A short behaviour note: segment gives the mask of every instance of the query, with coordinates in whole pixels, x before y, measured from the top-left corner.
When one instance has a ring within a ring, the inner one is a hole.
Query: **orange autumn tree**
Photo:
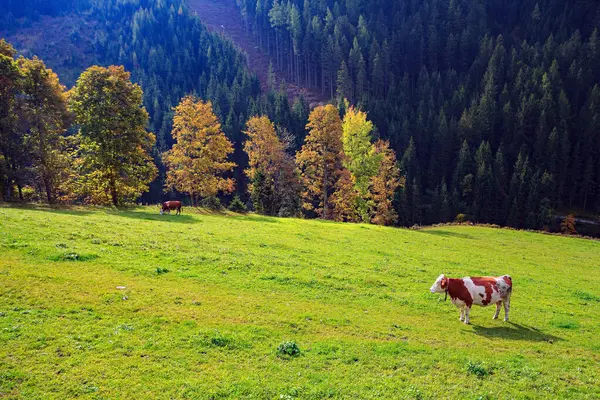
[[[331,201],[334,207],[332,216],[335,221],[346,222],[358,222],[362,219],[357,204],[360,198],[360,194],[356,188],[356,179],[350,170],[344,168],[340,172],[340,176],[336,183],[335,190],[331,197]]]
[[[246,130],[244,133],[248,136],[248,140],[244,143],[244,149],[248,156],[249,160],[249,166],[245,172],[249,179],[253,180],[257,169],[266,175],[272,176],[279,170],[285,151],[283,143],[279,140],[272,122],[265,116],[260,117],[253,117],[248,120]]]
[[[334,204],[332,204],[331,196],[334,192],[337,181],[343,168],[342,133],[342,123],[337,110],[333,105],[318,106],[311,112],[307,126],[309,132],[301,149],[296,156],[296,163],[301,175],[301,182],[304,188],[302,195],[304,209],[315,212],[317,216],[326,219],[331,219],[333,215]]]
[[[380,225],[392,225],[397,222],[398,216],[393,206],[394,194],[398,188],[404,186],[404,180],[401,176],[397,163],[396,154],[389,146],[389,141],[378,140],[374,145],[375,153],[381,156],[378,170],[376,175],[371,178],[371,196],[375,204],[375,212],[371,222]]]
[[[286,144],[277,135],[274,124],[265,116],[251,118],[247,123],[245,134],[249,137],[243,147],[249,158],[249,166],[245,172],[251,182],[248,187],[256,212],[263,214],[272,215],[291,216],[298,213],[293,210],[299,208],[296,204],[298,181],[293,159],[286,151]]]
[[[230,193],[234,190],[234,179],[222,177],[226,172],[230,171],[237,165],[233,162],[228,161],[228,157],[233,151],[233,146],[223,132],[217,117],[213,112],[211,103],[202,101],[191,96],[185,96],[175,110],[172,135],[176,142],[171,149],[164,154],[164,160],[167,170],[166,187],[175,189],[190,196],[194,205],[198,197],[215,197],[219,192]]]

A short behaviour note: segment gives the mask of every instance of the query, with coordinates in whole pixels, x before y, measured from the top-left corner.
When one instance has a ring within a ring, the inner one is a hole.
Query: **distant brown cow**
[[[162,206],[160,212],[161,215],[165,213],[165,212],[170,213],[171,210],[177,210],[177,211],[176,215],[180,215],[182,210],[182,203],[179,201],[167,201],[163,203],[162,202]]]

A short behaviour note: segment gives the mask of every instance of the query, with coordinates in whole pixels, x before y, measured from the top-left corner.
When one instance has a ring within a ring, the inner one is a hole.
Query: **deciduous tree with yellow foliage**
[[[233,151],[233,146],[223,132],[217,117],[214,113],[210,102],[204,102],[191,96],[187,96],[182,99],[180,103],[175,109],[172,134],[175,142],[171,150],[166,152],[163,159],[167,169],[166,187],[175,189],[192,197],[192,202],[195,203],[198,197],[215,197],[219,192],[230,193],[234,190],[235,181],[222,175],[234,169],[236,163],[228,161],[228,157]]]
[[[247,128],[245,132],[248,138],[243,147],[249,157],[249,166],[245,171],[251,182],[249,189],[256,211],[263,214],[289,216],[297,214],[298,204],[298,179],[292,157],[286,151],[286,144],[278,136],[273,123],[265,116],[251,118],[247,123]]]
[[[360,195],[356,188],[356,182],[354,177],[349,170],[344,168],[340,172],[340,176],[336,184],[336,189],[331,198],[331,201],[334,207],[333,212],[333,219],[342,222],[359,222],[361,219],[357,205]]]
[[[373,123],[367,119],[367,114],[353,107],[349,107],[343,119],[343,149],[346,156],[344,160],[345,167],[350,171],[353,177],[354,187],[358,194],[355,198],[356,202],[355,206],[360,217],[363,222],[370,222],[372,211],[374,205],[370,195],[370,190],[371,180],[377,173],[381,160],[381,156],[376,152],[371,140],[371,133],[373,129]]]
[[[393,201],[396,190],[400,187],[404,186],[404,179],[400,174],[395,153],[389,146],[389,142],[380,140],[374,144],[374,153],[380,156],[380,160],[377,174],[371,178],[371,195],[375,205],[375,210],[372,222],[379,225],[394,225],[398,220],[398,216],[393,205]]]
[[[335,190],[336,184],[343,166],[342,133],[342,123],[337,110],[333,105],[318,106],[311,112],[307,126],[309,132],[301,149],[296,156],[296,163],[301,175],[301,181],[304,189],[302,195],[304,209],[315,212],[317,216],[326,219],[332,219],[334,206],[331,201],[331,196]]]
[[[266,115],[258,117],[253,117],[247,121],[245,134],[249,137],[244,145],[244,149],[248,156],[249,162],[249,166],[245,172],[249,179],[252,181],[257,170],[261,170],[263,174],[273,177],[280,168],[285,151],[284,146],[278,137],[273,124]]]

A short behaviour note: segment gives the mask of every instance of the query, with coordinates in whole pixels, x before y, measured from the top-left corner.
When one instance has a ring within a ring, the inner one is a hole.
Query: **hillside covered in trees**
[[[238,0],[239,8],[258,44],[273,54],[277,67],[288,71],[291,81],[320,88],[339,100],[346,98],[368,111],[381,137],[388,139],[400,157],[407,184],[400,197],[399,206],[404,224],[451,220],[459,211],[477,220],[522,226],[543,225],[550,208],[582,208],[596,214],[600,205],[600,89],[598,85],[600,77],[600,4],[596,2],[566,1],[433,0],[429,1],[391,0],[366,1],[362,0],[333,1],[321,0]]]
[[[392,201],[388,205],[397,224],[406,225],[451,221],[459,214],[476,221],[531,228],[552,225],[556,210],[596,215],[600,210],[600,86],[600,6],[594,2],[526,2],[487,0],[471,1],[452,0],[414,1],[238,0],[239,10],[258,46],[273,56],[273,67],[287,74],[289,82],[322,90],[337,106],[342,120],[352,105],[366,112],[371,123],[362,160],[381,143],[389,143],[389,150],[380,149],[385,154],[395,154],[400,172]],[[257,78],[247,70],[245,57],[229,42],[207,30],[180,0],[149,1],[95,0],[88,2],[56,1],[51,8],[38,1],[4,4],[0,31],[15,31],[44,15],[81,14],[98,26],[92,42],[98,65],[123,64],[143,90],[143,105],[149,114],[148,129],[157,135],[153,153],[159,173],[144,201],[160,200],[167,177],[162,154],[176,144],[171,133],[175,106],[189,93],[209,102],[233,148],[229,158],[237,165],[228,176],[236,181],[236,190],[242,199],[259,198],[252,180],[265,178],[264,171],[245,173],[249,158],[244,149],[250,117],[267,115],[290,157],[296,153],[296,173],[303,184],[292,204],[305,204],[310,185],[302,175],[306,168],[300,147],[306,137],[309,109],[301,99],[292,103],[283,90],[271,87],[268,93],[262,93]],[[325,186],[325,205],[331,198],[341,204],[353,204],[343,220],[372,220],[376,184],[376,167],[361,178],[356,162],[347,159],[347,147],[337,146],[342,158],[336,160],[335,179]],[[315,203],[305,213],[334,218]],[[388,156],[376,157],[379,167],[387,163]],[[334,141],[343,141],[342,130]]]

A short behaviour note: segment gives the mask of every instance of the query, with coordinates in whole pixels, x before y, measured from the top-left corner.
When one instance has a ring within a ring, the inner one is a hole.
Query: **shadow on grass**
[[[510,326],[486,327],[476,325],[472,325],[473,332],[478,335],[490,338],[498,338],[514,340],[522,340],[534,342],[538,342],[545,341],[551,343],[564,340],[564,339],[553,335],[547,334],[534,327],[529,327],[511,322],[508,322]]]
[[[454,237],[466,239],[474,239],[474,237],[470,235],[462,233],[450,231],[431,229],[420,229],[414,231],[418,232],[443,237]]]
[[[0,203],[0,208],[8,208],[25,210],[30,211],[73,216],[87,216],[98,212],[102,212],[111,215],[142,220],[167,222],[189,223],[200,222],[189,215],[182,214],[176,216],[175,213],[160,215],[158,207],[155,209],[156,213],[136,211],[136,207],[115,209],[117,208],[94,206],[55,206],[51,207],[46,205],[6,203]]]
[[[95,210],[101,210],[99,208],[92,210],[87,210],[82,207],[76,206],[54,206],[42,205],[27,203],[0,203],[0,208],[5,208],[16,209],[39,212],[44,212],[48,213],[57,214],[77,216],[85,216],[91,214]]]
[[[240,213],[240,216],[236,216],[237,221],[238,220],[245,221],[257,222],[266,223],[280,223],[280,221],[275,217],[264,216],[255,214],[251,214],[241,215]]]
[[[152,213],[145,212],[127,211],[114,211],[114,215],[129,218],[148,221],[168,222],[183,223],[194,223],[201,222],[197,219],[195,219],[190,215],[183,214],[177,215],[174,212],[170,214],[165,214],[161,215],[157,208],[156,214]]]

